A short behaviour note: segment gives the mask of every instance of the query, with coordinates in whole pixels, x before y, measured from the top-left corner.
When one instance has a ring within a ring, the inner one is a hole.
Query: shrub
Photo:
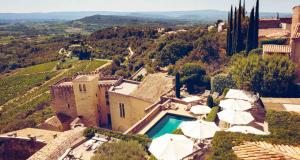
[[[183,133],[181,129],[177,129],[171,133],[174,134],[183,135]]]
[[[212,108],[210,113],[208,115],[206,119],[206,121],[213,122],[216,120],[218,111],[219,111],[219,107],[217,106]]]
[[[263,52],[262,48],[257,48],[252,50],[248,53],[251,54],[256,54],[261,55]]]
[[[266,120],[269,125],[269,129],[271,133],[270,135],[259,135],[247,134],[227,132],[217,132],[213,138],[212,143],[212,151],[209,156],[210,160],[220,159],[225,160],[233,160],[238,159],[231,148],[238,145],[245,141],[251,141],[249,142],[258,141],[265,141],[272,144],[279,144],[296,145],[300,144],[300,114],[285,112],[267,111]]]
[[[211,78],[211,87],[212,91],[216,92],[221,93],[223,92],[225,88],[236,88],[235,82],[230,75],[226,74],[219,74]]]
[[[208,105],[211,109],[214,105],[214,102],[212,96],[208,96],[207,99],[207,107]]]
[[[232,59],[232,66],[230,72],[238,87],[247,90],[249,90],[260,93],[263,96],[273,96],[275,97],[292,96],[297,93],[293,89],[295,88],[293,84],[294,84],[295,74],[295,64],[287,56],[277,55],[266,55],[262,57],[258,55],[253,54],[246,57],[238,56]]]
[[[133,141],[137,141],[145,147],[151,142],[151,141],[152,140],[145,135],[137,135],[123,134],[123,133],[110,130],[102,128],[87,128],[84,132],[84,136],[87,137],[94,134],[95,133],[101,134],[110,137],[112,137],[126,141],[133,140]]]
[[[269,111],[268,111],[266,115],[266,121],[268,122],[269,126],[269,130],[272,134],[271,136],[276,139],[276,142],[285,143],[289,143],[300,142],[300,115],[296,113],[283,112]]]
[[[225,96],[226,96],[226,95],[230,89],[229,88],[225,88],[223,91],[222,95]]]
[[[91,159],[94,160],[123,160],[127,159],[134,160],[146,160],[146,156],[147,154],[144,149],[142,145],[135,141],[115,141],[117,142],[107,143],[106,143],[100,146],[96,153]]]
[[[272,44],[283,45],[288,43],[288,39],[286,38],[279,38],[277,39],[273,39],[263,40],[260,42],[262,47],[264,45],[267,44]]]

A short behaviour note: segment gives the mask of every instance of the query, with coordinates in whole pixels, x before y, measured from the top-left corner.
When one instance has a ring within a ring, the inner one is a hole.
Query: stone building
[[[99,74],[93,73],[92,74],[78,75],[70,79],[64,79],[54,85],[50,86],[52,98],[51,105],[57,115],[47,120],[40,128],[56,130],[68,130],[72,127],[71,125],[75,119],[86,126],[95,126],[109,128],[120,131],[125,131],[138,121],[145,116],[145,109],[155,102],[159,100],[161,96],[171,91],[174,87],[174,78],[162,73],[155,74],[146,76],[145,80],[141,82],[126,80],[121,77],[104,77]]]
[[[295,6],[293,9],[293,14],[292,19],[291,30],[290,43],[287,45],[263,45],[263,54],[283,54],[289,56],[294,63],[297,64],[296,69],[296,82],[299,83],[300,81],[300,36],[300,6]]]

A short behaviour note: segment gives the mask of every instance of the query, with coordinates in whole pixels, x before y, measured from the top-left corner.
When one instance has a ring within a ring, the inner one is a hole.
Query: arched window
[[[86,86],[87,85],[83,84],[83,91],[86,91]]]
[[[79,84],[79,88],[80,92],[82,92],[82,88],[81,84]]]

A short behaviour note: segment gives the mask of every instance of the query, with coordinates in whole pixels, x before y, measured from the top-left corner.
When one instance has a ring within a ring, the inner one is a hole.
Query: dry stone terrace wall
[[[28,158],[39,150],[47,144],[40,141],[37,141],[34,139],[29,138],[11,137],[0,137],[0,160],[24,160]]]
[[[85,127],[79,127],[72,130],[66,131],[58,136],[57,138],[48,144],[44,147],[29,158],[28,160],[52,160],[57,159],[62,155],[63,155],[66,150],[72,147],[72,144],[77,140],[82,137],[83,137],[83,132],[85,129]]]

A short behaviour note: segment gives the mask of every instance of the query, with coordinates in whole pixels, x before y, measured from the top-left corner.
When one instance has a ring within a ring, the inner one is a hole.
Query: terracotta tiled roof
[[[288,45],[263,45],[263,53],[287,53],[287,54],[291,53],[291,47]]]
[[[153,103],[159,100],[161,96],[165,94],[171,90],[174,86],[173,81],[174,77],[168,76],[164,73],[157,73],[155,74],[150,74],[147,76],[145,78],[139,86],[138,89],[137,89],[130,94],[131,96]]]
[[[264,142],[245,142],[241,145],[233,147],[233,150],[237,157],[243,160],[293,160],[299,160],[300,158],[300,146],[280,145],[274,145]]]

